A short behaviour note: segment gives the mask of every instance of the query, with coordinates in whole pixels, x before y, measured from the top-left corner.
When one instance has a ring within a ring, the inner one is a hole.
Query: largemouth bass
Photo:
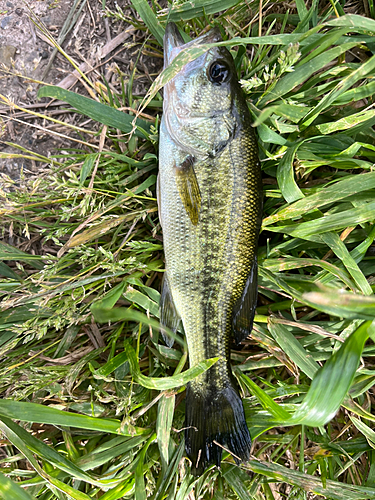
[[[237,344],[251,333],[257,297],[257,244],[262,212],[262,186],[257,144],[251,126],[251,118],[238,81],[233,59],[225,47],[215,47],[185,66],[164,88],[164,104],[160,135],[158,193],[159,215],[162,226],[166,266],[161,297],[161,323],[175,332],[181,319],[186,335],[191,366],[203,360],[218,356],[220,360],[206,372],[188,384],[186,396],[186,416],[185,447],[195,475],[201,474],[209,464],[220,465],[223,448],[230,451],[237,463],[249,459],[251,441],[240,396],[230,365],[230,346],[232,334]],[[215,29],[193,41],[185,44],[176,26],[171,23],[167,25],[164,41],[164,66],[167,67],[180,51],[190,46],[221,41],[220,32]]]

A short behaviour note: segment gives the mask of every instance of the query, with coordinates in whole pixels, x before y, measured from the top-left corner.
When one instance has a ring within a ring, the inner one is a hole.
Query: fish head
[[[225,47],[212,47],[197,58],[187,63],[176,76],[164,86],[164,118],[169,135],[176,144],[189,154],[195,157],[215,156],[220,153],[235,134],[237,123],[236,116],[233,112],[233,103],[236,95],[240,89],[237,79],[237,75],[232,56]],[[181,51],[191,48],[222,41],[221,35],[218,29],[214,29],[191,42],[185,44],[175,24],[168,23],[164,40],[164,66],[168,67]]]

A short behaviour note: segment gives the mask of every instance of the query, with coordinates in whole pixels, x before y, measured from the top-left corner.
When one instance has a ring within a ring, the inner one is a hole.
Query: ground
[[[65,80],[75,70],[62,54],[58,52],[50,64],[54,48],[49,35],[58,40],[66,30],[65,24],[72,26],[64,41],[59,42],[63,49],[78,66],[86,62],[111,80],[113,64],[117,64],[123,73],[129,73],[138,55],[139,47],[134,47],[142,36],[141,32],[131,31],[125,37],[126,43],[120,42],[115,38],[132,26],[125,21],[105,15],[101,2],[87,2],[83,0],[50,0],[44,1],[0,0],[0,93],[2,97],[0,102],[0,152],[18,152],[6,143],[12,142],[40,154],[48,156],[60,149],[72,147],[72,142],[67,138],[55,134],[66,134],[66,129],[60,125],[52,125],[16,109],[11,113],[3,98],[8,99],[21,107],[75,123],[84,120],[73,114],[61,113],[54,103],[46,108],[46,103],[37,98],[37,90],[42,86],[41,81],[61,86],[85,95],[87,92],[77,79]],[[36,174],[40,166],[33,161],[16,158],[0,158],[0,171],[14,179],[19,179],[21,169]],[[142,56],[139,62],[147,74],[161,66],[149,59],[146,69],[142,60]],[[150,84],[151,79],[146,77],[138,81],[140,94],[144,91],[145,86]],[[123,16],[137,17],[124,2],[122,6]],[[107,11],[116,12],[115,2],[109,1],[106,5]],[[55,132],[54,137],[49,132]]]

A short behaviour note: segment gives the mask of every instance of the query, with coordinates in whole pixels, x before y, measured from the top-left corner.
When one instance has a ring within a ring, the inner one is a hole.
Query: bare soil
[[[112,64],[116,64],[125,75],[130,73],[140,50],[144,34],[138,30],[131,31],[121,43],[115,42],[120,34],[132,27],[127,21],[106,16],[101,1],[81,0],[74,11],[75,0],[0,0],[0,153],[19,153],[9,142],[46,156],[71,147],[77,147],[70,140],[57,135],[70,133],[68,129],[31,116],[17,109],[10,110],[9,105],[4,98],[23,108],[27,108],[33,111],[52,115],[57,119],[74,123],[88,121],[85,117],[74,114],[59,114],[59,106],[49,106],[46,110],[46,103],[37,98],[37,92],[43,82],[55,84],[87,96],[86,88],[75,78],[66,81],[75,69],[59,51],[50,65],[54,47],[47,37],[49,33],[56,41],[64,30],[64,24],[71,14],[75,12],[76,20],[64,41],[60,42],[61,47],[78,66],[87,62],[85,72],[95,67],[100,80],[100,74],[105,75],[107,80],[114,76]],[[4,174],[13,180],[19,179],[21,169],[26,173],[37,174],[41,163],[17,158],[0,158],[0,185],[6,183]],[[143,55],[137,63],[145,70],[144,78],[137,76],[135,92],[143,94],[151,82],[150,73],[160,70],[161,62],[150,59],[145,64]],[[121,6],[126,19],[135,20],[138,15],[123,1]],[[105,8],[116,13],[116,1],[108,0]],[[98,124],[90,124],[93,130]],[[103,58],[103,49],[107,55]]]

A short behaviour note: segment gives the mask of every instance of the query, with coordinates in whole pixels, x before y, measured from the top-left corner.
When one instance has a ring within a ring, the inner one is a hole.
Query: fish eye
[[[215,85],[219,85],[221,84],[228,79],[229,75],[229,69],[227,65],[227,64],[222,61],[214,61],[209,68],[208,73],[208,77],[211,82]]]

